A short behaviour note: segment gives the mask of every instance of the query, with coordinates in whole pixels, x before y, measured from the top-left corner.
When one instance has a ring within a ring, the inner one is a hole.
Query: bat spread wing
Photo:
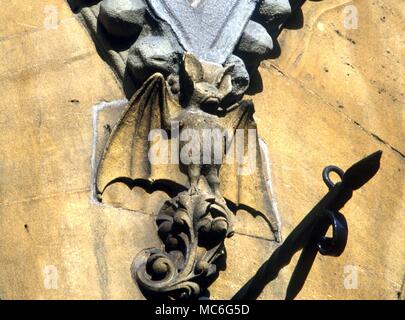
[[[252,101],[241,101],[235,109],[229,113],[222,121],[225,128],[233,128],[235,134],[232,140],[228,155],[235,161],[225,161],[220,171],[221,191],[232,211],[244,210],[255,216],[260,216],[264,218],[271,228],[277,240],[280,238],[277,218],[273,209],[271,194],[269,189],[267,173],[265,169],[265,156],[261,148],[256,124],[253,118],[254,108]],[[243,158],[238,160],[238,147],[243,151]],[[237,134],[241,134],[242,138]]]
[[[177,190],[186,190],[187,176],[180,172],[177,165],[173,165],[169,163],[152,164],[148,155],[154,141],[149,141],[149,135],[152,130],[160,130],[167,135],[170,116],[180,111],[181,107],[169,95],[163,75],[157,73],[149,78],[135,94],[124,110],[109,138],[98,166],[96,184],[98,194],[103,203],[107,203],[127,209],[153,211],[155,207],[168,198],[156,202],[149,199],[154,192],[159,190],[157,197],[167,193],[170,197]],[[138,206],[133,207],[136,202]],[[137,201],[133,201],[136,197]]]
[[[155,213],[165,201],[188,189],[189,185],[187,175],[180,170],[179,164],[170,164],[170,156],[167,163],[151,163],[149,153],[154,142],[150,141],[150,132],[155,129],[165,130],[168,144],[168,154],[170,154],[170,118],[184,110],[168,93],[164,77],[160,74],[155,74],[147,80],[134,96],[128,104],[112,132],[105,148],[98,168],[96,183],[98,193],[102,202],[129,209]],[[271,199],[264,170],[264,164],[255,122],[253,118],[254,108],[250,101],[242,101],[237,104],[223,117],[218,117],[219,124],[233,134],[230,145],[224,157],[220,173],[220,190],[232,211],[245,210],[254,215],[260,215],[266,219],[273,231],[277,234],[278,228],[277,220],[272,210]],[[242,169],[237,160],[237,154],[241,147],[244,157]],[[244,138],[238,140],[238,133]]]

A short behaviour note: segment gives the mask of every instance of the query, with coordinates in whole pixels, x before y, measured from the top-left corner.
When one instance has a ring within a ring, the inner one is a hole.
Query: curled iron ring
[[[348,229],[347,222],[343,214],[339,212],[334,212],[330,210],[325,210],[324,215],[328,220],[333,229],[333,234],[332,238],[324,236],[319,240],[318,247],[319,251],[322,255],[331,256],[337,257],[341,255],[345,249],[347,243],[348,233]]]
[[[327,188],[332,189],[335,185],[332,180],[331,181],[330,175],[333,171],[335,173],[341,178],[339,179],[343,180],[344,172],[343,170],[336,166],[327,166],[323,171],[322,176],[324,183],[329,187]]]

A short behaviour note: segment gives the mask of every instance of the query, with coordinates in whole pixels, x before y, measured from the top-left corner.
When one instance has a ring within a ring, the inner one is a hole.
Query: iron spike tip
[[[360,188],[375,176],[375,175],[379,170],[380,166],[380,162],[382,155],[382,151],[380,150],[370,155],[356,163],[348,169],[345,173],[343,177],[343,182],[346,187],[352,190],[356,190]]]

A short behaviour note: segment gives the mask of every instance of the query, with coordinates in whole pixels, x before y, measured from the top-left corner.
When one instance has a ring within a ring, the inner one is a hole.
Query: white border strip
[[[281,217],[279,213],[278,206],[275,193],[274,192],[271,173],[271,163],[269,155],[269,149],[265,141],[260,138],[259,139],[259,143],[261,156],[264,166],[263,170],[264,170],[263,174],[264,174],[266,182],[267,191],[269,194],[271,200],[271,204],[273,212],[277,220],[278,230],[279,228],[280,238],[281,236]],[[282,241],[282,239],[279,240]]]
[[[100,204],[97,199],[96,190],[96,173],[98,165],[96,158],[96,151],[98,136],[97,128],[98,116],[99,112],[106,109],[115,108],[119,108],[125,106],[129,101],[125,99],[120,100],[116,100],[111,102],[103,102],[92,107],[92,116],[93,136],[92,145],[91,168],[91,203],[96,204]]]

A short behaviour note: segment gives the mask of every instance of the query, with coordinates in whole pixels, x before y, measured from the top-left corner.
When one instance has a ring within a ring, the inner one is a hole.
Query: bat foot
[[[232,217],[232,212],[227,205],[225,198],[220,194],[215,193],[215,203],[221,207],[228,224],[228,229],[226,235],[227,238],[231,238],[235,233],[234,228]]]

